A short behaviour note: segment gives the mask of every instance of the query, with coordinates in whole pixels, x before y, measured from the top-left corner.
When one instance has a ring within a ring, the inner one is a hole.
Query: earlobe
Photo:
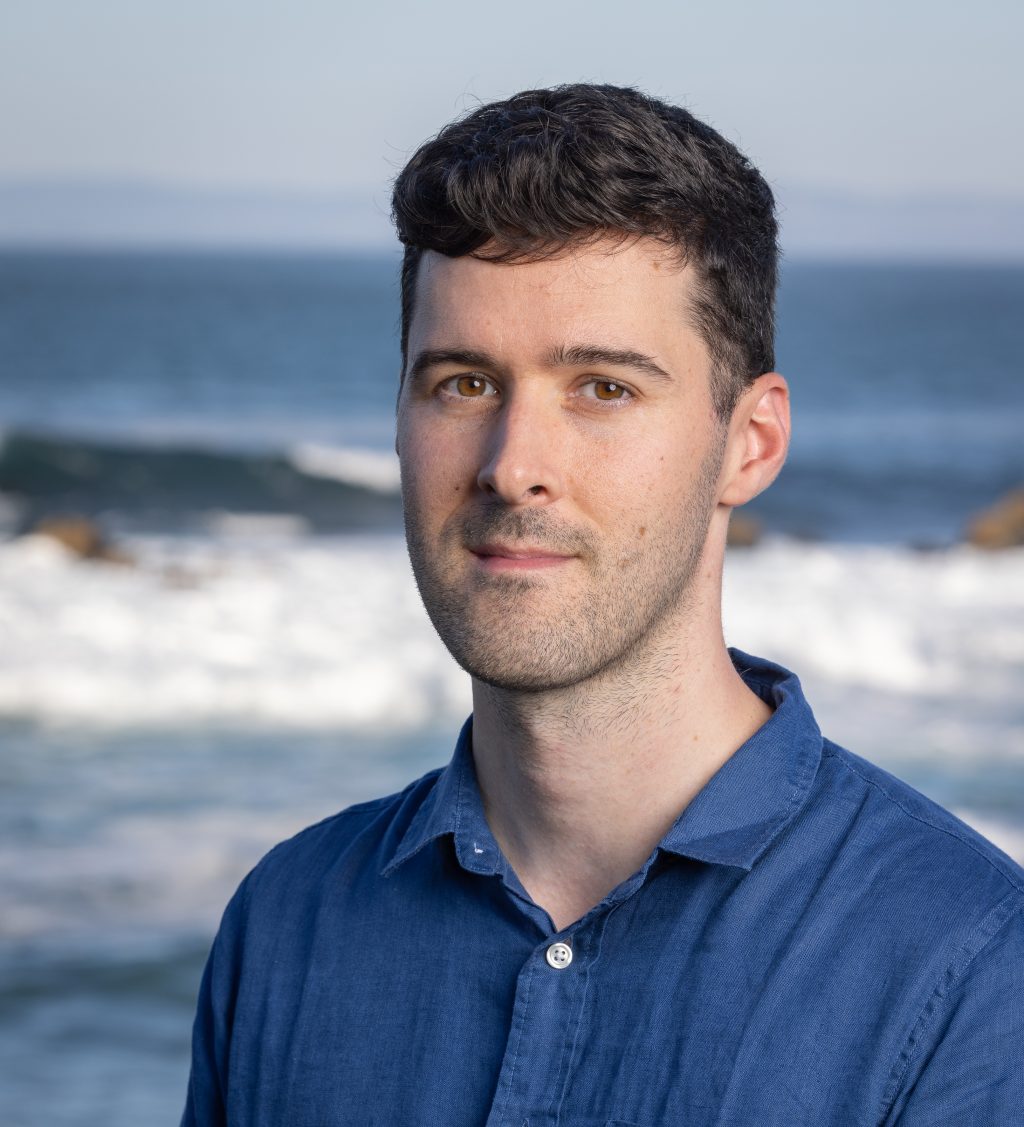
[[[790,434],[789,386],[779,373],[766,373],[759,377],[744,394],[737,405],[731,422],[728,459],[730,471],[719,498],[721,504],[734,507],[747,503],[770,485],[776,478],[784,463],[788,450]]]

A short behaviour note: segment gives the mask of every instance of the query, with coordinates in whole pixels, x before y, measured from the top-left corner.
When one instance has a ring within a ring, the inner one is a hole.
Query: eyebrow
[[[485,353],[471,350],[455,349],[429,349],[419,353],[408,369],[408,378],[414,382],[422,377],[430,368],[444,364],[449,364],[474,368],[493,369],[495,365],[494,359]]]
[[[554,367],[585,366],[591,365],[624,367],[643,372],[660,380],[671,381],[673,377],[651,357],[638,351],[627,349],[617,349],[594,345],[559,345],[549,353],[549,363]],[[483,369],[493,369],[498,365],[493,357],[483,352],[461,349],[428,349],[419,353],[408,369],[408,378],[414,382],[421,378],[428,370],[436,366],[447,364]]]
[[[651,357],[635,350],[609,348],[591,345],[576,345],[574,346],[560,346],[554,349],[550,355],[550,362],[555,366],[585,366],[589,365],[625,367],[640,371],[661,380],[672,381],[672,376]]]

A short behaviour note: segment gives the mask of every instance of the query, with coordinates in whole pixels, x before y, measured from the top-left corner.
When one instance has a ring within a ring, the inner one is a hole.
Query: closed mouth
[[[469,550],[485,570],[492,573],[499,572],[536,570],[557,566],[566,563],[576,557],[557,550],[540,546],[526,545],[514,545],[495,542],[490,542],[472,546]]]

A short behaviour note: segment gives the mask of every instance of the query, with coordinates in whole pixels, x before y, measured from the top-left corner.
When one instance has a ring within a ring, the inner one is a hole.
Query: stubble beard
[[[568,527],[545,508],[514,509],[487,501],[443,527],[438,548],[428,546],[415,504],[405,496],[405,526],[412,568],[426,611],[442,640],[457,663],[477,681],[511,693],[537,693],[564,690],[639,659],[645,643],[671,618],[685,611],[701,561],[715,502],[714,491],[722,461],[724,437],[718,435],[698,471],[679,521],[611,556],[591,531]],[[575,571],[572,584],[549,584],[546,576],[491,575],[467,566],[466,544],[478,544],[489,540],[536,545],[577,557],[563,566]]]

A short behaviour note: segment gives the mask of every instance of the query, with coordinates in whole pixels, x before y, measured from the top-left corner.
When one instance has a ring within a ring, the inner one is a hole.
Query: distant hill
[[[257,248],[292,247],[299,249],[372,249],[393,245],[386,193],[375,199],[372,191],[288,193],[256,189],[208,189],[140,182],[92,181],[0,181],[0,245],[127,248],[132,246]]]
[[[783,246],[792,256],[955,259],[1024,262],[1024,199],[943,195],[874,196],[794,187],[778,189]]]
[[[302,193],[255,189],[207,189],[139,181],[0,181],[0,246],[65,248],[131,247],[371,250],[394,247],[386,188]],[[1024,261],[1024,199],[940,196],[871,196],[794,186],[777,186],[785,250],[790,257],[943,258]]]

